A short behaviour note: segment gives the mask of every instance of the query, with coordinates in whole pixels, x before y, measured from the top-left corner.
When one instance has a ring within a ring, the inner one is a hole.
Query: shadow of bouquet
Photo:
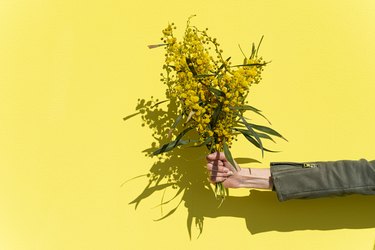
[[[176,117],[178,109],[174,102],[169,102],[166,109],[159,108],[160,105],[166,106],[165,102],[160,102],[151,98],[151,100],[139,99],[138,104],[136,108],[137,112],[124,118],[124,121],[136,115],[141,115],[142,121],[142,126],[147,126],[153,133],[154,142],[152,142],[151,146],[143,151],[147,157],[155,159],[155,161],[149,170],[148,174],[143,176],[147,176],[148,182],[144,189],[130,204],[134,204],[136,209],[143,200],[151,196],[162,190],[162,197],[159,205],[164,212],[163,207],[177,203],[177,205],[162,215],[158,220],[162,220],[173,214],[182,203],[188,210],[187,226],[190,238],[192,233],[192,228],[193,222],[197,227],[200,235],[203,230],[203,223],[204,217],[202,211],[206,211],[212,209],[216,209],[220,204],[220,200],[216,199],[214,190],[207,178],[207,170],[204,168],[205,164],[205,157],[209,152],[208,148],[196,146],[186,146],[183,150],[177,148],[172,151],[164,152],[164,155],[157,155],[152,154],[157,150],[158,145],[162,145],[168,141],[169,130],[173,124],[174,121],[169,118]],[[171,198],[165,199],[166,191]],[[189,137],[194,139],[194,133]]]
[[[173,122],[170,118],[176,116],[177,108],[173,101],[167,104],[167,109],[161,109],[158,105],[166,105],[155,100],[147,101],[143,99],[138,101],[136,113],[124,118],[126,120],[136,115],[141,115],[143,124],[153,131],[154,141],[151,146],[143,151],[147,156],[155,160],[147,174],[142,176],[147,178],[147,184],[142,192],[131,202],[137,208],[141,202],[153,195],[161,194],[161,201],[158,205],[163,213],[157,221],[162,220],[172,215],[183,204],[187,210],[187,228],[190,239],[194,223],[198,231],[198,237],[203,232],[204,218],[230,217],[243,218],[247,228],[251,234],[273,231],[287,232],[298,230],[329,230],[347,228],[373,228],[375,224],[374,215],[375,197],[355,195],[344,197],[337,199],[327,198],[307,200],[296,200],[280,203],[273,192],[252,190],[250,196],[236,197],[228,196],[220,207],[221,200],[216,198],[214,189],[208,180],[205,166],[205,157],[209,152],[208,148],[191,146],[181,149],[177,148],[156,156],[152,153],[168,139],[169,127]],[[251,159],[235,159],[239,163],[250,163]],[[359,209],[361,213],[352,212]],[[165,198],[167,191],[169,198]]]

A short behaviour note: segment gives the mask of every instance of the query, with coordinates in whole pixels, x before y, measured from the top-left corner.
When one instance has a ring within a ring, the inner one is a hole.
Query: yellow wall
[[[261,50],[262,55],[273,62],[265,69],[263,83],[253,88],[251,103],[262,110],[272,121],[274,127],[289,139],[289,143],[280,141],[272,148],[284,151],[277,154],[267,154],[262,165],[266,167],[270,161],[288,160],[295,161],[374,158],[375,124],[374,109],[375,1],[354,1],[256,1],[252,0],[216,1],[135,1],[113,0],[91,1],[1,0],[0,5],[0,218],[0,249],[252,249],[373,249],[375,238],[375,197],[355,196],[279,203],[274,193],[242,190],[236,190],[220,209],[216,209],[211,193],[192,188],[174,214],[156,223],[161,214],[160,202],[163,192],[157,192],[142,201],[136,210],[129,203],[140,194],[147,183],[147,178],[140,178],[121,184],[132,177],[147,173],[156,160],[145,157],[142,151],[152,144],[151,132],[138,116],[123,122],[123,117],[134,112],[138,98],[149,99],[151,95],[163,100],[164,86],[158,81],[164,50],[148,50],[145,45],[158,42],[161,32],[168,22],[174,22],[182,30],[189,15],[198,14],[193,23],[201,27],[209,27],[210,34],[220,40],[225,54],[235,61],[243,60],[237,44],[248,50],[250,43],[265,35]],[[194,152],[195,159],[181,159],[181,166],[189,166],[192,172],[204,178],[204,152]],[[260,154],[242,140],[232,148],[235,156],[260,158]],[[197,217],[204,226],[201,236],[193,221],[191,241],[188,234],[187,219],[190,214]],[[178,203],[180,197],[164,207],[164,215]],[[173,189],[167,189],[166,197],[173,196]]]

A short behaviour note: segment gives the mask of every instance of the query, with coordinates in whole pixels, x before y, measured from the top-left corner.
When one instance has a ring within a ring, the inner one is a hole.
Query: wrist
[[[251,168],[244,168],[237,172],[238,184],[238,188],[251,188],[268,189],[272,189],[272,184],[271,180],[270,171],[269,169]]]

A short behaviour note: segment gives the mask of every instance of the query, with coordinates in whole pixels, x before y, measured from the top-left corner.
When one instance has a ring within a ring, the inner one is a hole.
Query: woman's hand
[[[223,152],[217,152],[210,154],[206,157],[207,161],[207,168],[209,172],[209,178],[211,183],[215,183],[222,182],[225,188],[249,188],[268,189],[272,189],[273,184],[272,182],[271,173],[269,168],[241,168],[236,162],[236,169],[227,160]]]
[[[207,161],[207,168],[209,172],[209,179],[211,183],[215,183],[222,182],[225,188],[238,188],[240,183],[239,182],[239,174],[241,171],[240,165],[236,164],[236,168],[233,167],[232,164],[227,161],[223,152],[217,152],[210,154],[206,157]]]

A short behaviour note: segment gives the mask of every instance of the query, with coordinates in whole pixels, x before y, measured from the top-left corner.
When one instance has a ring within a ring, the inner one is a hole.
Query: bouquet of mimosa
[[[251,85],[260,83],[263,69],[267,64],[258,53],[263,37],[256,47],[254,43],[248,57],[241,51],[245,55],[242,63],[233,65],[230,57],[224,58],[218,40],[209,36],[207,30],[201,30],[190,24],[189,18],[182,41],[178,41],[173,32],[176,27],[173,23],[168,25],[163,31],[162,44],[149,45],[149,48],[164,47],[165,51],[165,62],[161,76],[161,80],[167,87],[166,96],[169,102],[173,102],[177,105],[178,113],[169,129],[168,142],[152,153],[158,155],[178,147],[187,145],[207,147],[210,152],[223,151],[229,162],[236,168],[230,149],[233,142],[237,135],[243,135],[248,141],[261,150],[263,156],[264,151],[272,151],[265,148],[262,143],[263,139],[273,140],[272,136],[283,138],[279,133],[269,127],[252,123],[249,118],[245,118],[245,112],[251,112],[267,119],[258,109],[247,104],[246,100],[249,94]],[[216,196],[223,198],[227,194],[221,183],[216,185]]]

